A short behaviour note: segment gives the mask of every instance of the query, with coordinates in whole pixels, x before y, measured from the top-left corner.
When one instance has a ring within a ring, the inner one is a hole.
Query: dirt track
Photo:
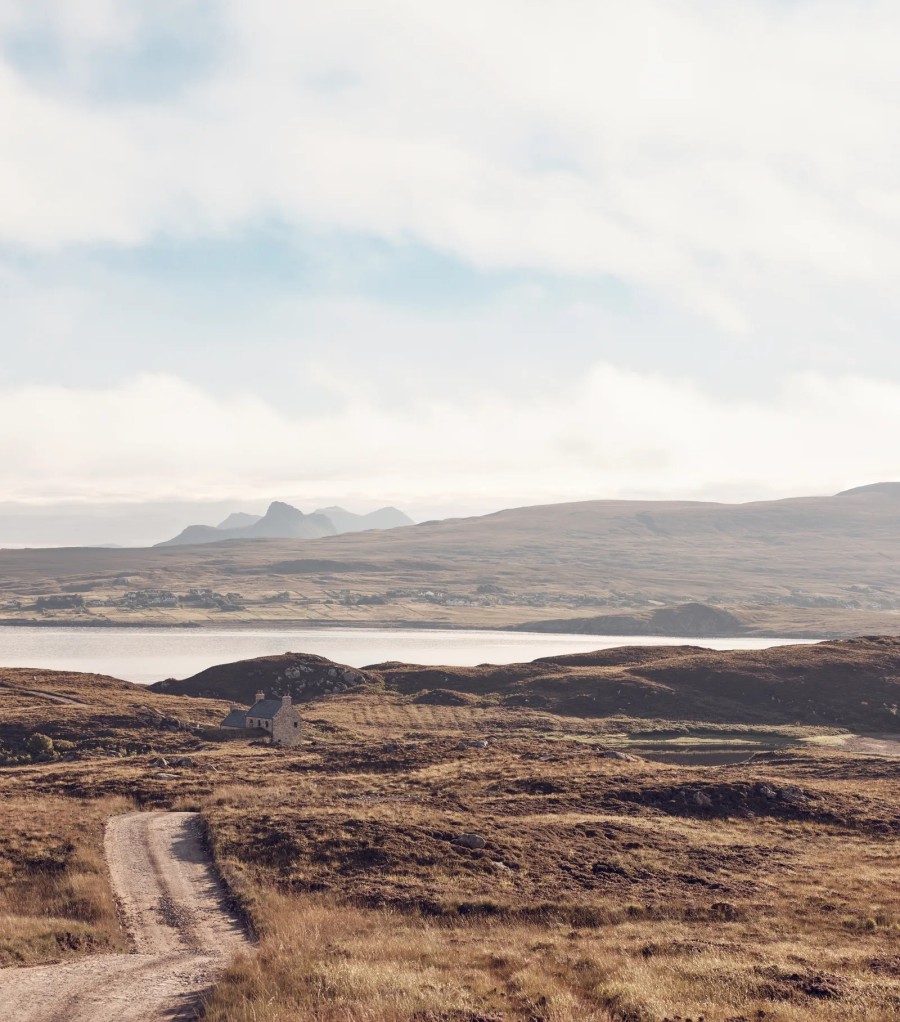
[[[113,885],[135,953],[128,955],[101,955],[53,966],[0,970],[0,1002],[3,1018],[23,1022],[163,1022],[191,1018],[199,993],[207,987],[232,953],[250,946],[241,926],[225,906],[223,892],[200,842],[196,813],[129,813],[112,819],[106,831],[106,853]]]

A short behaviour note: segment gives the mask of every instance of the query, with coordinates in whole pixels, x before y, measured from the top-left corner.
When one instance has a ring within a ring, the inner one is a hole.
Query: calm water
[[[467,630],[357,629],[350,628],[221,630],[211,629],[127,629],[19,627],[0,627],[0,666],[46,668],[100,673],[135,682],[148,683],[168,677],[186,678],[212,665],[291,651],[316,654],[356,667],[391,660],[422,664],[462,665],[525,662],[538,657],[630,645],[700,645],[716,649],[756,649],[797,642],[789,639],[694,639],[604,636]]]

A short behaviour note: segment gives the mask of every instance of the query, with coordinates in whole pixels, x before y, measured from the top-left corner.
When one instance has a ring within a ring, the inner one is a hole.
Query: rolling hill
[[[439,667],[391,663],[377,664],[358,670],[314,656],[291,653],[220,665],[187,679],[162,681],[150,687],[157,693],[251,703],[257,689],[276,695],[290,694],[300,703],[371,686],[439,705],[464,705],[474,697],[494,706],[518,707],[577,717],[615,717],[769,725],[836,726],[866,732],[900,732],[900,638],[868,637],[806,645],[793,645],[762,650],[721,652],[691,646],[625,647],[580,654],[544,657],[525,664]]]
[[[485,516],[308,539],[259,539],[251,543],[224,540],[209,544],[121,550],[72,549],[0,551],[0,612],[7,621],[22,620],[173,624],[208,621],[289,622],[505,627],[551,621],[558,630],[596,629],[598,634],[647,634],[646,621],[659,611],[694,603],[733,615],[744,634],[828,636],[897,631],[900,623],[900,499],[897,486],[882,484],[839,495],[736,504],[638,501],[593,501],[509,509]],[[37,596],[81,593],[84,605],[36,612]],[[172,598],[166,607],[121,599],[126,592],[166,591]],[[179,601],[197,586],[235,597],[230,601]],[[702,612],[695,617],[702,623],[712,616]]]

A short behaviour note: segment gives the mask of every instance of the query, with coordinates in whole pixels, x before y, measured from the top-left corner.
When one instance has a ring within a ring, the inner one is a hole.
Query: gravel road
[[[132,813],[112,818],[106,829],[105,848],[113,885],[134,950],[130,955],[98,955],[59,965],[0,970],[0,1017],[18,1022],[164,1022],[193,1018],[198,995],[208,986],[233,953],[250,947],[240,922],[227,909],[223,891],[201,843],[196,813]]]

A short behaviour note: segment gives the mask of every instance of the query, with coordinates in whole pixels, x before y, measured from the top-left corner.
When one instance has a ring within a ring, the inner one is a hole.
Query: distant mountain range
[[[276,502],[261,519],[230,516],[228,505],[218,507],[213,518],[223,527],[191,527],[161,549],[0,549],[0,620],[48,624],[68,620],[99,625],[260,621],[494,628],[511,627],[604,635],[763,636],[797,637],[900,633],[900,483],[887,481],[831,495],[734,504],[704,502],[605,500],[514,508],[478,517],[427,522],[408,528],[384,528],[410,522],[396,510],[358,516],[327,507],[310,514]],[[209,605],[190,602],[202,588],[210,591]],[[63,602],[61,607],[37,606],[47,596]],[[212,545],[211,540],[255,539]]]
[[[359,532],[372,529],[389,529],[415,524],[405,513],[393,507],[385,507],[366,514],[356,514],[339,507],[330,507],[307,514],[284,502],[273,501],[263,516],[239,512],[232,513],[217,526],[197,525],[188,526],[178,536],[154,545],[163,546],[208,544],[225,540],[273,538],[280,539],[314,539],[351,532]]]

